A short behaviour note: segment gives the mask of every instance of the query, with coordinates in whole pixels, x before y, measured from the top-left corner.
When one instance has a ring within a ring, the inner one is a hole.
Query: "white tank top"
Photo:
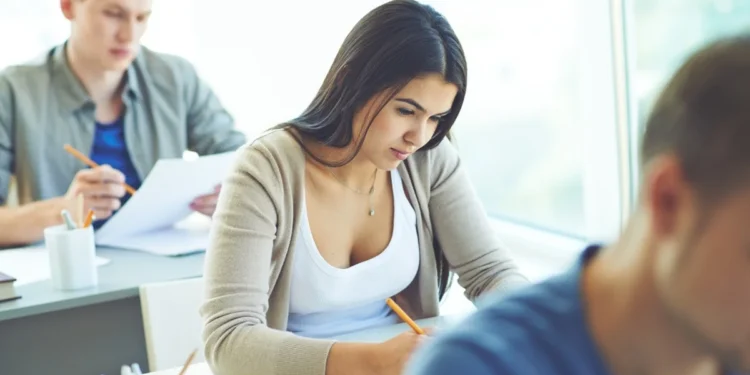
[[[398,318],[385,303],[385,299],[399,293],[409,285],[416,275],[420,263],[415,213],[404,192],[400,176],[396,170],[390,172],[394,199],[394,212],[392,237],[383,252],[371,259],[344,269],[333,267],[321,256],[312,235],[304,202],[295,246],[290,296],[290,311],[287,330],[305,337],[326,338],[377,326],[398,323]]]

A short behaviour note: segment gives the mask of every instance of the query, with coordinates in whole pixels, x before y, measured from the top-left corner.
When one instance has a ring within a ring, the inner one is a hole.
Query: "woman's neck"
[[[375,182],[377,167],[369,161],[359,160],[356,156],[355,159],[343,166],[336,168],[331,168],[336,178],[349,187],[361,191],[366,191],[370,189]]]
[[[339,167],[329,167],[316,161],[313,164],[323,169],[328,169],[341,182],[354,189],[365,191],[371,188],[373,183],[377,168],[374,164],[365,157],[362,152],[358,152],[351,161],[344,165]],[[338,148],[325,145],[313,140],[303,141],[307,150],[321,160],[332,163],[348,159],[352,153],[356,151],[356,143],[351,141],[351,145],[343,148]]]

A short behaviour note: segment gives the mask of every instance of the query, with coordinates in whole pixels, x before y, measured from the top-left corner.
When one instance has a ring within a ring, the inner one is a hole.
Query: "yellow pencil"
[[[83,228],[90,226],[94,218],[94,211],[90,209],[89,210],[84,221]]]
[[[190,355],[179,373],[179,375],[184,375],[189,367],[191,363],[197,352],[197,349],[195,349]]]
[[[412,320],[394,300],[389,298],[385,301],[397,315],[414,330],[414,332],[420,335],[424,335],[425,334],[424,330],[419,327],[414,320]]]
[[[92,168],[97,168],[99,165],[82,153],[70,145],[65,143],[64,149],[69,153],[85,164]],[[135,189],[126,183],[123,183],[124,188],[129,194],[134,195],[136,191]]]

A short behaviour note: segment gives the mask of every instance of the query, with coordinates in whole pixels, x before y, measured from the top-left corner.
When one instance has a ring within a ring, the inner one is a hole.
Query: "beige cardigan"
[[[206,300],[200,311],[205,323],[204,331],[205,353],[215,375],[294,375],[301,374],[324,375],[328,353],[334,341],[304,338],[285,331],[287,324],[293,252],[304,194],[305,154],[288,131],[278,129],[239,149],[232,172],[224,183],[215,215],[205,266]],[[446,140],[433,150],[417,152],[398,167],[408,195],[418,218],[417,228],[420,247],[420,267],[415,279],[397,298],[402,307],[416,319],[437,316],[440,290],[438,270],[443,263],[458,275],[458,281],[471,301],[484,292],[492,290],[506,290],[527,283],[498,241],[452,145]]]

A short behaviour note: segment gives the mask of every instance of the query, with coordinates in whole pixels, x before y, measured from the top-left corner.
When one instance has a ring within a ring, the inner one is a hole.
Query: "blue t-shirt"
[[[127,184],[136,189],[140,187],[141,181],[128,152],[124,132],[124,125],[123,116],[120,116],[115,122],[108,124],[96,123],[96,129],[92,149],[90,155],[91,159],[100,165],[108,165],[124,174]],[[129,199],[130,195],[126,193],[121,200],[122,206]],[[97,228],[104,224],[105,220],[100,220],[94,223],[94,227]]]
[[[491,302],[484,306],[454,329],[450,329],[418,351],[405,372],[410,375],[447,375],[460,374],[483,375],[497,374],[508,375],[606,375],[610,374],[594,342],[584,317],[580,280],[583,267],[598,251],[598,247],[593,246],[586,249],[580,259],[572,269],[565,273]]]

